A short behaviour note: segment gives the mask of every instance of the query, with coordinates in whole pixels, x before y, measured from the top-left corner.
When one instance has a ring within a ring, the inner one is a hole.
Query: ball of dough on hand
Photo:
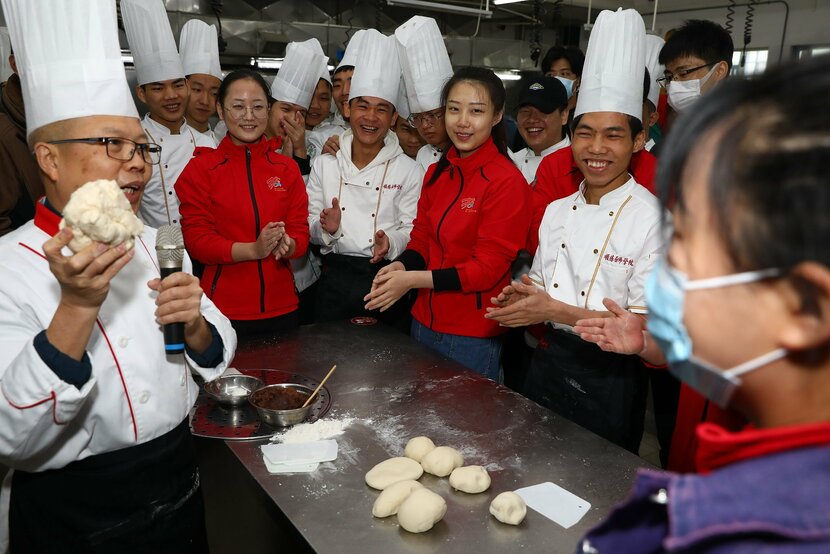
[[[374,466],[365,476],[365,482],[371,487],[379,490],[383,490],[396,482],[407,480],[417,480],[423,473],[423,469],[419,463],[407,457],[395,457],[384,461]]]
[[[113,247],[125,242],[128,249],[133,246],[134,238],[143,232],[143,223],[136,217],[128,200],[116,182],[111,180],[95,180],[87,183],[74,191],[63,210],[63,217],[58,228],[69,227],[73,232],[73,238],[69,244],[69,248],[76,253],[96,241],[108,244]]]
[[[418,462],[421,462],[424,456],[429,452],[436,448],[432,440],[424,436],[419,436],[409,440],[406,445],[404,455]]]
[[[414,533],[419,533],[427,531],[433,527],[435,523],[441,520],[446,512],[447,506],[445,500],[439,495],[425,488],[419,488],[412,492],[399,507],[397,516],[400,526],[407,531]]]
[[[454,469],[462,466],[464,462],[461,454],[453,448],[445,446],[441,446],[434,449],[427,453],[421,461],[421,465],[426,472],[439,477],[444,477],[450,474]]]
[[[481,466],[472,466],[460,467],[453,470],[449,478],[449,483],[454,489],[473,494],[480,493],[488,489],[491,483],[491,479],[487,471]]]
[[[382,491],[374,503],[372,512],[374,517],[381,518],[387,517],[396,514],[403,501],[415,490],[423,487],[420,483],[414,480],[405,480],[393,484]]]
[[[523,520],[526,515],[527,509],[526,503],[519,495],[511,491],[500,493],[490,504],[489,511],[495,518],[501,522],[512,525],[519,525]]]

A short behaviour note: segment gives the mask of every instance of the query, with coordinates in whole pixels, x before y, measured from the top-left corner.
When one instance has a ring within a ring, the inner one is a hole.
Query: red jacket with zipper
[[[242,146],[234,145],[228,136],[214,149],[199,147],[174,186],[180,203],[181,219],[185,245],[191,256],[206,265],[200,283],[206,294],[230,320],[252,320],[276,317],[296,310],[299,304],[288,259],[276,260],[271,254],[260,260],[234,262],[230,253],[234,242],[254,242],[265,225],[270,222],[284,222],[287,234],[297,243],[293,258],[305,256],[309,240],[307,192],[296,162],[278,153],[279,141],[262,139],[257,143]]]
[[[434,289],[420,289],[412,311],[413,317],[422,324],[437,332],[474,337],[491,337],[507,332],[498,323],[484,317],[491,298],[510,282],[510,267],[520,249],[524,247],[530,223],[530,190],[520,172],[509,159],[499,153],[491,138],[484,145],[467,157],[460,158],[454,146],[447,153],[449,165],[432,185],[428,184],[438,164],[433,164],[427,172],[407,250],[398,259],[409,269],[427,269],[433,272]]]

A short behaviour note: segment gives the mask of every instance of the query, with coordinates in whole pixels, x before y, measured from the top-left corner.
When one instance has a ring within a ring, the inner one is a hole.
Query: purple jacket
[[[629,498],[613,510],[603,522],[588,533],[576,550],[580,554],[687,553],[811,553],[830,553],[830,446],[819,446],[781,452],[730,464],[707,475],[666,473],[650,470],[640,470]]]

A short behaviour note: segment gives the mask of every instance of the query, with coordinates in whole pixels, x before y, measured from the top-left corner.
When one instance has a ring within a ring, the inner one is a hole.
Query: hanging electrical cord
[[[552,23],[552,27],[556,28],[559,24],[561,20],[562,6],[564,0],[555,0],[553,4],[552,11],[552,16],[551,21]],[[562,41],[559,41],[557,36],[558,43]]]
[[[385,3],[385,0],[375,0],[375,29],[381,32],[381,23],[382,7]]]
[[[725,30],[730,34],[732,33],[735,16],[735,7],[737,3],[737,0],[729,0],[729,4],[727,8],[726,22],[725,26]]]
[[[216,17],[217,23],[218,47],[219,52],[222,53],[227,49],[228,42],[223,37],[221,17],[223,10],[223,0],[210,0],[210,6],[213,12]]]
[[[744,41],[740,63],[740,67],[744,68],[746,59],[747,47],[751,43],[754,18],[755,3],[758,0],[749,0],[749,4],[747,6],[745,24],[743,39]]]
[[[542,0],[533,0],[533,6],[532,4],[534,22],[533,25],[533,38],[530,47],[531,52],[530,57],[534,64],[534,66],[538,66],[541,53],[541,37],[542,25],[541,21],[542,13]]]

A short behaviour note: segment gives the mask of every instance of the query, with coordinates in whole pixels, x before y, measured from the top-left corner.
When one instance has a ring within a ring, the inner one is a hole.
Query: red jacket
[[[535,254],[538,244],[538,231],[546,208],[551,202],[569,196],[578,191],[580,183],[585,179],[573,159],[572,150],[570,145],[544,157],[537,170],[535,184],[533,189],[532,200],[533,218],[528,239],[527,249],[531,254]],[[655,157],[644,149],[632,155],[629,169],[635,180],[654,194],[655,190],[654,184],[657,162]]]
[[[269,222],[284,222],[287,234],[297,242],[293,258],[305,256],[309,240],[307,192],[297,165],[293,160],[275,152],[279,145],[275,140],[263,140],[252,145],[236,146],[227,136],[216,149],[198,148],[176,183],[175,189],[179,199],[182,227],[186,247],[193,258],[206,265],[200,283],[206,294],[230,320],[251,320],[275,317],[297,310],[298,302],[289,261],[268,256],[261,260],[234,262],[231,253],[234,242],[255,242],[261,229]]]
[[[399,258],[408,269],[425,268],[433,271],[434,289],[420,289],[412,311],[413,317],[424,325],[437,332],[474,337],[492,337],[507,331],[495,322],[484,317],[490,298],[497,295],[510,281],[510,266],[525,243],[529,225],[530,191],[524,178],[512,162],[499,153],[491,139],[471,155],[461,159],[453,146],[446,155],[450,164],[432,185],[427,185],[438,164],[433,164],[427,172],[407,250]]]

